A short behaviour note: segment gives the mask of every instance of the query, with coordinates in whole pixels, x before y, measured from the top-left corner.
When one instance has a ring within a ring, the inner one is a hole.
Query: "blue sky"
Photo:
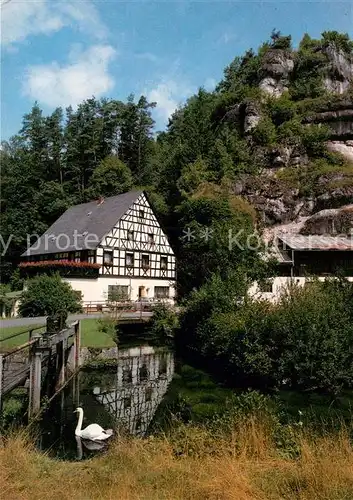
[[[221,79],[224,67],[250,47],[256,48],[267,39],[273,27],[291,35],[295,46],[305,31],[315,38],[324,30],[335,30],[347,32],[352,36],[353,26],[353,3],[333,1],[286,1],[268,2],[208,1],[180,2],[139,0],[127,2],[108,0],[2,0],[1,32],[1,139],[6,139],[19,130],[23,114],[29,111],[36,99],[47,115],[58,106],[78,105],[84,98],[105,96],[124,100],[129,93],[144,94],[157,103],[154,115],[159,131],[164,128],[170,114],[202,85],[209,90]]]

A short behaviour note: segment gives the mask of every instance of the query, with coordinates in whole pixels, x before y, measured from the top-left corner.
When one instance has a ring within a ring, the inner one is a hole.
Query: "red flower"
[[[19,264],[19,267],[23,268],[30,267],[56,267],[60,268],[64,267],[79,268],[94,269],[98,269],[102,266],[100,264],[87,262],[78,262],[67,260],[48,260],[46,261],[34,261],[28,262],[24,261]]]

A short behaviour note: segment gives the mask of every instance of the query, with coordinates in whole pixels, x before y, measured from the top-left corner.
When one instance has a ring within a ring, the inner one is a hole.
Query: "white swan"
[[[113,435],[113,430],[111,429],[104,430],[100,425],[96,424],[92,424],[88,426],[82,430],[83,414],[84,413],[82,408],[78,407],[75,412],[79,413],[79,417],[76,429],[75,430],[75,435],[80,437],[83,439],[87,439],[93,441],[102,441],[107,439]]]

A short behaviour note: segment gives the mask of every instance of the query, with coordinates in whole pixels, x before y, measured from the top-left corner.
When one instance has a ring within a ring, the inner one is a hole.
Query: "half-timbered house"
[[[66,281],[70,283],[74,289],[82,292],[84,303],[105,302],[112,296],[118,296],[122,299],[136,300],[143,298],[174,300],[175,292],[176,268],[175,256],[167,237],[160,224],[144,191],[132,191],[127,193],[74,206],[70,208],[22,255],[21,268],[28,274],[49,270],[58,270]]]

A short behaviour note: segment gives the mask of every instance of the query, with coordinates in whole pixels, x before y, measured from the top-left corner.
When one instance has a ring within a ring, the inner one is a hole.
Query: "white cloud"
[[[100,20],[98,11],[90,0],[68,0],[64,1],[58,0],[54,1],[46,0],[11,0],[10,2],[1,4],[1,42],[2,46],[10,47],[17,43],[22,42],[29,36],[42,34],[47,35],[58,31],[67,26],[76,27],[80,30],[90,34],[97,38],[102,39],[107,34],[107,30]]]
[[[56,62],[46,65],[33,65],[28,67],[25,76],[22,89],[23,94],[41,103],[50,107],[76,105],[83,100],[93,96],[98,97],[109,91],[113,88],[115,83],[112,77],[109,73],[109,64],[116,55],[116,51],[110,45],[97,45],[90,47],[86,52],[80,52],[76,47],[69,56],[69,63],[66,65],[60,65]]]
[[[167,122],[168,119],[173,113],[193,92],[191,88],[185,84],[171,80],[163,81],[163,80],[147,93],[148,100],[157,103],[156,110],[156,114],[163,122]]]

